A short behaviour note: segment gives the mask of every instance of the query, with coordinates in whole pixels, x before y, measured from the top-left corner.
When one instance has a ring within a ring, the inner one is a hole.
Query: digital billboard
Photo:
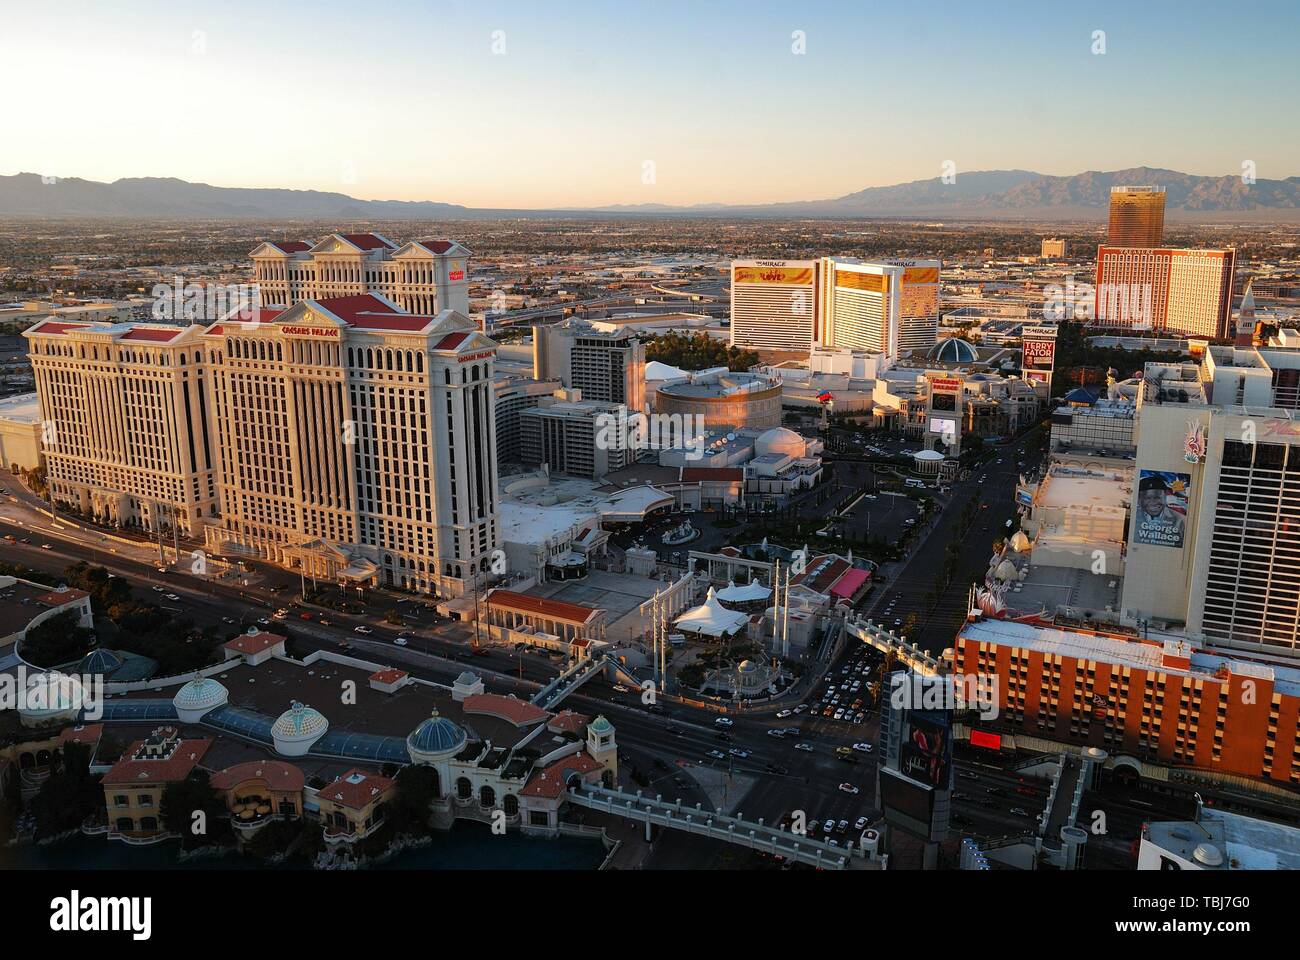
[[[951,744],[950,727],[941,713],[910,711],[907,720],[906,736],[900,747],[899,771],[908,778],[940,790],[948,788],[951,775]]]

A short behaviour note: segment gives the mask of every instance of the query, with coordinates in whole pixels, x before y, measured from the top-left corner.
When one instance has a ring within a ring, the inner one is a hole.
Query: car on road
[[[791,716],[793,711],[789,709],[783,709],[776,714],[777,718],[785,718]]]
[[[726,755],[721,751],[716,749],[709,751],[708,756],[714,759],[719,759],[726,760]]]
[[[855,742],[851,748],[852,750],[865,753],[869,753],[873,751],[873,745],[866,742]]]
[[[367,635],[373,633],[373,629],[364,625],[355,626],[353,632],[358,634]]]
[[[332,626],[331,621],[325,618],[322,618],[318,621],[321,626]]]
[[[961,779],[972,780],[979,780],[978,775],[970,772],[959,772],[958,775]]]
[[[807,743],[795,743],[795,749],[804,752],[813,752],[814,750],[813,746]]]
[[[625,686],[621,684],[615,684],[612,688],[615,692],[622,693],[628,693],[629,689]]]
[[[796,714],[801,714],[808,709],[808,704],[799,704],[794,708],[793,712]]]
[[[153,592],[161,593],[165,592],[165,588],[159,585],[156,585],[152,587]]]
[[[720,727],[730,727],[733,725],[733,721],[729,718],[724,716],[720,716],[715,719],[714,724]]]
[[[52,550],[52,544],[48,543],[44,543],[41,545],[41,549],[48,550]]]
[[[738,748],[731,748],[728,752],[730,755],[739,759],[746,759],[750,755],[748,751]]]
[[[236,623],[235,619],[231,617],[223,617],[221,622],[228,624],[232,624]]]
[[[1029,817],[1031,813],[1020,807],[1013,807],[1008,812],[1014,816],[1025,817]]]
[[[780,738],[784,738],[785,734],[785,730],[782,728],[775,728],[773,729],[768,729],[766,732],[768,736]]]
[[[270,626],[270,620],[264,617],[257,619],[257,623],[262,626]]]
[[[400,636],[394,639],[395,645],[401,646],[405,646],[408,644],[408,640],[405,636]]]

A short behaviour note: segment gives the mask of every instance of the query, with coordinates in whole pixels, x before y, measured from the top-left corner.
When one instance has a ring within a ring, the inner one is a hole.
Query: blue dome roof
[[[423,721],[407,738],[408,747],[411,751],[428,754],[438,754],[460,749],[467,741],[467,736],[464,730],[449,719],[440,716],[435,712],[433,716]]]
[[[107,675],[111,674],[123,665],[124,659],[114,651],[104,648],[98,648],[85,655],[78,665],[78,672],[82,674],[96,674]]]
[[[978,362],[978,354],[975,347],[970,343],[963,339],[952,337],[940,341],[931,348],[927,355],[928,359],[938,362],[964,364]]]

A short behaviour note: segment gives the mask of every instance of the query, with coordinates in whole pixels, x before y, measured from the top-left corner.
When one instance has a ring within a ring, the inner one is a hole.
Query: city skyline
[[[476,207],[534,208],[626,204],[739,204],[821,199],[879,186],[969,171],[1015,168],[1054,175],[1146,165],[1167,166],[1200,175],[1240,175],[1247,161],[1261,180],[1291,177],[1297,135],[1265,122],[1242,127],[1244,102],[1262,121],[1287,109],[1286,40],[1298,11],[1282,4],[1255,4],[1229,20],[1212,4],[1154,5],[1139,9],[1105,4],[1077,12],[1017,4],[1003,15],[947,3],[927,20],[904,8],[868,10],[833,3],[798,12],[778,7],[647,8],[627,32],[628,14],[577,2],[539,12],[511,4],[487,11],[427,10],[401,2],[376,14],[333,3],[316,8],[314,19],[242,2],[200,13],[147,4],[109,18],[89,8],[58,22],[19,10],[0,49],[17,74],[41,77],[40,94],[15,102],[12,122],[27,135],[8,147],[4,170],[107,181],[136,176],[174,177],[216,185],[338,191],[363,199],[430,200]],[[378,22],[408,24],[381,44],[365,45]],[[869,104],[872,123],[845,122],[856,103]],[[81,112],[92,77],[100,109]],[[217,118],[234,106],[247,113],[237,125]],[[73,67],[50,71],[54,54]],[[1114,104],[1099,121],[1096,103]]]

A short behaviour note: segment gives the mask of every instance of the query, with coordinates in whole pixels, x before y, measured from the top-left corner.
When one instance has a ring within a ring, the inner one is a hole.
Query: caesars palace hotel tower
[[[43,418],[51,426],[45,446],[52,499],[108,522],[160,531],[170,524],[212,556],[227,560],[263,558],[329,583],[390,585],[452,598],[485,584],[498,538],[493,370],[496,346],[467,315],[466,249],[451,241],[416,241],[400,247],[375,234],[336,234],[314,246],[299,241],[261,245],[254,253],[258,278],[271,280],[256,314],[185,327],[157,324],[41,323],[27,331]]]
[[[434,316],[410,315],[376,293],[303,301],[283,310],[263,309],[258,323],[221,322],[206,331],[215,428],[219,436],[221,521],[207,530],[208,547],[223,556],[256,555],[330,581],[387,584],[454,598],[485,581],[498,534],[492,374],[496,345],[466,316],[449,308]]]

